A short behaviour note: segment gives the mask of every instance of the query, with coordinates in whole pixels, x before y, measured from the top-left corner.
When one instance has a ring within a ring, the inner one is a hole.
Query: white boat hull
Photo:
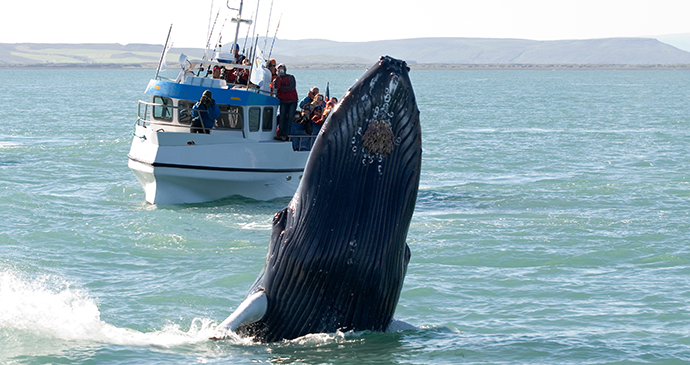
[[[176,204],[209,202],[236,195],[242,196],[258,200],[269,200],[281,197],[292,196],[297,188],[302,173],[260,173],[238,172],[209,172],[201,173],[185,169],[165,167],[155,167],[132,160],[129,160],[129,166],[144,189],[146,201],[152,204]]]
[[[227,136],[181,133],[156,132],[148,128],[137,126],[129,155],[128,165],[144,189],[146,201],[152,204],[177,204],[209,202],[237,195],[259,200],[270,200],[275,198],[292,196],[298,187],[309,152],[292,151],[292,143],[278,142],[254,142],[220,143],[227,140]]]

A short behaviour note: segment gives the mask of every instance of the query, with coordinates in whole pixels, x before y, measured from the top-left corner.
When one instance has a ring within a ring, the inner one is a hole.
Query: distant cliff
[[[559,64],[602,65],[657,65],[690,64],[690,53],[651,38],[616,38],[585,40],[539,41],[516,39],[453,38],[419,38],[413,39],[366,42],[339,42],[315,39],[301,40],[276,40],[271,57],[286,64],[315,65],[340,64],[372,64],[383,54],[406,60],[409,64],[490,65],[546,65]],[[0,66],[90,66],[95,67],[109,65],[113,66],[154,67],[158,62],[163,45],[133,44],[126,45],[112,44],[25,44],[0,44]],[[167,57],[169,63],[175,63],[181,52],[193,58],[201,57],[203,50],[172,48]],[[263,44],[262,38],[257,44]]]

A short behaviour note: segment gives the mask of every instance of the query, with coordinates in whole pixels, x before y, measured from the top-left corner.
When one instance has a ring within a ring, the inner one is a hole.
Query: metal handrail
[[[229,83],[228,86],[232,85],[235,86],[240,86],[237,88],[233,87],[233,89],[244,90],[244,91],[253,92],[258,94],[265,95],[273,97],[276,97],[277,93],[273,90],[272,86],[270,90],[264,90],[260,89],[257,85],[251,84],[258,87],[249,87],[248,85],[244,84],[233,83]]]
[[[176,110],[186,110],[191,111],[194,109],[192,108],[149,102],[140,100],[138,102],[138,108],[136,125],[144,126],[144,127],[148,124],[150,125],[152,121],[148,119],[149,106],[154,107],[159,107],[170,108]],[[241,117],[240,113],[227,111],[221,111],[221,114],[234,115]],[[157,124],[173,126],[179,126],[179,124],[156,121]],[[141,107],[143,103],[144,107],[144,118],[141,117]],[[203,122],[201,129],[205,132],[207,128],[203,126]],[[244,136],[244,129],[242,129],[243,134]],[[191,132],[191,125],[190,130]]]
[[[302,139],[305,138],[309,139],[309,145],[308,149],[310,152],[314,144],[315,140],[318,135],[295,135],[291,134],[287,136],[292,140],[296,138],[298,142],[298,146],[300,146],[302,142]]]
[[[192,111],[194,108],[183,107],[171,105],[156,103],[148,102],[139,100],[138,115],[138,119],[137,121],[138,125],[145,126],[147,121],[150,125],[151,121],[148,118],[148,110],[149,106],[153,107],[157,107],[170,108],[174,110],[185,110]],[[141,118],[140,113],[142,104],[146,105],[145,106],[145,114],[143,119]],[[156,121],[157,124],[168,125],[173,126],[177,126],[177,124],[164,122]],[[202,129],[205,133],[206,129],[202,122]],[[191,124],[190,126],[190,132],[191,130]],[[225,113],[229,114],[228,112]]]

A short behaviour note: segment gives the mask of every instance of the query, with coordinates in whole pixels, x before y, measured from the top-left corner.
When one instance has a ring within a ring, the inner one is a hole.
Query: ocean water
[[[280,343],[256,344],[246,339],[207,340],[216,325],[235,309],[263,266],[273,215],[288,203],[288,198],[264,202],[235,197],[207,204],[160,206],[145,204],[143,191],[126,165],[138,104],[153,70],[0,70],[0,351],[1,364],[255,364],[690,364],[690,87],[690,71],[411,71],[423,125],[423,169],[418,201],[408,236],[412,257],[395,317],[419,328],[388,334],[363,332],[319,334]],[[328,81],[332,96],[340,97],[363,71],[299,71],[294,71],[301,96],[314,84],[324,92]]]

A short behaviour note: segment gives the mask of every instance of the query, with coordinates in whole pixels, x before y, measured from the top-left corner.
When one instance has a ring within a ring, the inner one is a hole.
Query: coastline
[[[649,70],[680,70],[685,71],[690,70],[690,64],[462,64],[408,63],[411,70],[579,70],[583,71],[606,70],[634,70],[638,71]],[[37,63],[35,64],[0,64],[0,70],[15,69],[35,70],[42,69],[95,69],[156,69],[158,63]],[[320,63],[313,64],[292,64],[290,69],[301,70],[347,70],[360,69],[364,70],[370,67],[370,64],[348,63],[336,63],[332,64]]]

